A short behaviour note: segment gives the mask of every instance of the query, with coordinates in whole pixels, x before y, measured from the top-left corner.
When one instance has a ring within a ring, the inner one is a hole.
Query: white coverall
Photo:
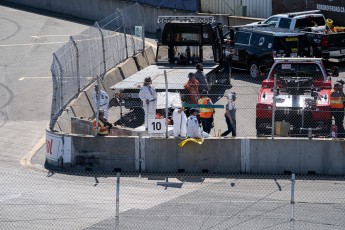
[[[196,116],[192,115],[188,117],[187,122],[187,137],[192,138],[206,138],[211,136],[207,133],[200,130],[199,127],[198,121]]]
[[[182,109],[179,114],[179,110],[181,110],[178,108],[173,111],[173,129],[174,137],[186,137],[187,122],[187,118],[186,115]]]
[[[157,103],[157,97],[155,88],[152,86],[142,86],[142,87],[139,92],[139,97],[142,101],[143,103],[143,107],[145,114],[145,127],[147,130],[148,126],[148,120],[153,119],[155,119]],[[148,103],[147,105],[147,101],[148,99]]]
[[[109,95],[104,91],[102,90],[101,89],[99,94],[100,96],[100,103],[98,108],[104,110],[104,116],[107,120],[108,119],[108,115],[109,99]],[[97,98],[96,91],[93,91],[92,96],[93,102],[96,108],[97,108]]]

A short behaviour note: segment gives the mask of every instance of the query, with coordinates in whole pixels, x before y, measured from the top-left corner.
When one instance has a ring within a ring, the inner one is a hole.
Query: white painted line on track
[[[8,200],[15,199],[21,196],[23,194],[21,193],[17,193],[19,194],[5,195],[0,197],[0,202],[2,202]]]
[[[45,35],[35,36],[35,35],[30,37],[34,38],[38,39],[36,38],[49,37],[68,37],[71,35]]]
[[[54,42],[38,43],[28,43],[14,44],[0,45],[0,47],[8,47],[23,46],[39,45],[45,45],[60,44],[65,44],[66,42],[67,41],[62,41],[60,42]]]
[[[52,77],[22,77],[17,80],[19,81],[27,80],[34,79],[52,79]]]

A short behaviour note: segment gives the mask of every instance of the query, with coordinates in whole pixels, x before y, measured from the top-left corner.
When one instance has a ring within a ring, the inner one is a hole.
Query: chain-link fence
[[[272,82],[263,84],[262,79],[251,79],[246,72],[230,71],[229,62],[220,66],[214,62],[214,46],[177,46],[169,50],[168,46],[158,45],[156,53],[153,47],[145,48],[144,37],[132,36],[139,34],[143,35],[144,27],[136,25],[145,19],[138,5],[116,12],[78,35],[71,37],[71,41],[54,54],[53,71],[54,93],[52,107],[51,129],[70,133],[95,135],[92,122],[95,117],[97,126],[99,108],[105,109],[111,135],[136,135],[148,127],[148,119],[165,119],[164,123],[170,125],[170,130],[174,127],[173,112],[177,107],[185,107],[187,117],[191,107],[203,108],[198,102],[202,95],[202,89],[207,89],[214,111],[210,134],[215,137],[226,136],[226,131],[236,126],[236,136],[241,137],[266,136],[299,137],[318,137],[322,138],[335,137],[344,137],[343,109],[334,110],[330,108],[330,89],[334,82],[330,81],[330,76],[324,76],[322,80],[321,70],[300,74],[281,79],[279,75],[274,89]],[[151,78],[157,93],[154,97],[146,95],[153,102],[147,103],[139,98],[139,92],[147,76]],[[202,61],[207,84],[198,77],[199,83],[194,92],[188,77],[190,73],[196,73],[195,64]],[[229,95],[236,93],[236,114],[230,119],[226,109],[229,105]],[[100,89],[109,100],[102,104],[103,94],[95,98],[95,82],[97,78]],[[135,19],[126,17],[128,11],[137,12],[140,17]],[[171,101],[177,96],[181,102],[177,104]],[[340,69],[340,78],[344,78],[343,69]],[[78,95],[77,102],[68,104]],[[168,57],[173,52],[173,63]],[[160,63],[154,66],[157,59]],[[149,104],[155,106],[149,108]]]
[[[0,178],[2,191],[0,195],[0,222],[3,229],[184,229],[313,229],[345,229],[344,194],[345,185],[343,177],[328,177],[296,175],[294,182],[291,175],[240,175],[174,174],[167,175],[161,174],[123,174],[110,173],[106,174],[69,172],[58,173],[50,172],[46,174],[38,172],[32,173],[8,173],[2,172]]]
[[[227,106],[229,106],[229,94],[236,93],[236,99],[235,103],[236,113],[234,118],[236,123],[236,137],[272,136],[272,129],[274,136],[287,137],[316,137],[320,138],[337,137],[342,137],[344,133],[339,124],[337,131],[334,126],[335,122],[334,117],[338,114],[343,117],[343,110],[331,111],[328,102],[330,100],[328,92],[313,91],[302,86],[295,86],[288,89],[277,88],[276,107],[269,103],[258,106],[258,96],[262,85],[259,79],[251,79],[246,73],[238,72],[231,74],[231,84],[225,81],[224,75],[215,74],[213,70],[204,68],[209,84],[205,88],[209,88],[207,97],[211,99],[214,111],[212,128],[210,134],[215,137],[221,136],[228,128],[227,120],[225,116]],[[202,83],[193,92],[193,83],[189,82],[188,71],[195,73],[195,69],[191,67],[181,67],[157,70],[157,66],[151,66],[113,85],[112,90],[108,89],[110,100],[108,111],[108,120],[112,125],[115,135],[121,130],[128,135],[134,131],[144,131],[145,117],[149,115],[145,111],[150,104],[143,103],[139,97],[139,93],[146,77],[150,77],[157,94],[153,111],[149,119],[164,119],[168,119],[169,129],[173,129],[173,111],[182,105],[186,108],[185,112],[188,118],[190,108],[195,107],[201,108],[197,101],[202,97]],[[93,135],[91,118],[82,120],[78,119],[73,120],[72,128],[74,133]],[[60,119],[59,124],[71,122],[67,115],[65,120]],[[290,94],[285,90],[294,91],[305,91],[298,94]],[[262,99],[272,100],[272,91],[267,97]],[[86,104],[81,110],[87,111],[90,104]],[[324,103],[326,107],[317,107],[316,103]],[[164,70],[167,75],[167,83],[165,83]],[[154,99],[148,92],[147,98]],[[88,132],[80,126],[88,127]],[[164,96],[168,90],[168,99]],[[78,130],[74,129],[75,126],[79,126]],[[89,100],[93,103],[91,96]],[[265,93],[260,96],[265,97]]]
[[[138,3],[122,10],[117,9],[115,13],[102,20],[98,21],[94,25],[77,35],[70,37],[70,41],[53,54],[53,62],[51,67],[53,79],[53,97],[51,117],[50,128],[53,129],[57,119],[62,113],[66,105],[91,83],[103,77],[107,71],[130,56],[135,54],[144,49],[144,16]],[[130,15],[136,15],[135,19],[128,16]]]

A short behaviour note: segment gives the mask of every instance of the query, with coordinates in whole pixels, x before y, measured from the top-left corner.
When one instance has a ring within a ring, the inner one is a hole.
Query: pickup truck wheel
[[[259,69],[258,65],[256,61],[252,61],[249,66],[249,72],[251,77],[254,78],[258,78],[259,74]]]

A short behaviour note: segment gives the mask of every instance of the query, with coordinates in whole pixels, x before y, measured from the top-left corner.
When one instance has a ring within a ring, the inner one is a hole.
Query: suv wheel
[[[249,72],[251,77],[254,78],[258,78],[259,74],[259,69],[258,65],[256,61],[252,61],[249,66]]]

